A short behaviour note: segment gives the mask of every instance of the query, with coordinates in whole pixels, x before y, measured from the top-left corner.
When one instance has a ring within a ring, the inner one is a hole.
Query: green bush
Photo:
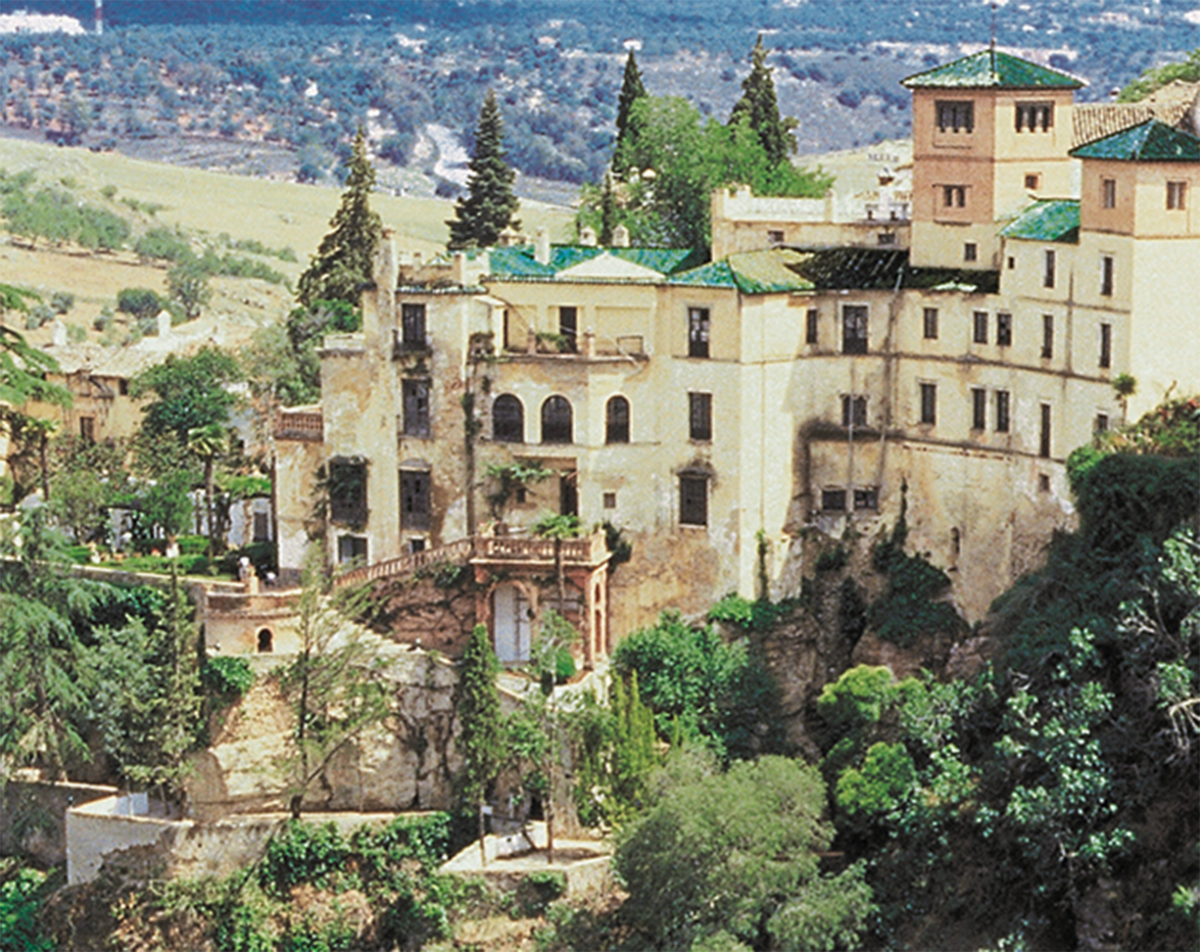
[[[569,648],[563,647],[558,649],[555,655],[555,673],[556,683],[563,684],[576,674],[577,669],[575,661]]]
[[[41,935],[40,912],[44,900],[43,889],[46,878],[44,873],[31,869],[20,869],[13,877],[0,884],[0,947],[6,952],[49,952],[55,948],[55,943]]]
[[[229,699],[240,697],[248,691],[254,680],[254,673],[249,662],[246,658],[235,656],[220,655],[206,659],[201,673],[204,686],[213,693]]]
[[[565,873],[555,870],[533,872],[525,876],[517,890],[517,900],[525,916],[531,917],[543,915],[550,904],[565,894],[567,885]]]
[[[162,298],[154,290],[143,288],[125,288],[118,291],[117,300],[117,310],[139,317],[154,317],[163,309],[164,303]]]
[[[290,820],[282,831],[269,842],[261,867],[262,886],[269,893],[281,898],[285,897],[293,886],[307,883],[322,887],[329,885],[331,877],[342,870],[351,850],[333,823],[318,825]]]
[[[207,537],[199,535],[182,535],[177,538],[177,543],[179,547],[180,554],[184,556],[193,555],[203,555],[207,553],[209,542]]]

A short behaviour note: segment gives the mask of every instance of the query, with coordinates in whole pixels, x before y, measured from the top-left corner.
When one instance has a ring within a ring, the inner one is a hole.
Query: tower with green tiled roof
[[[997,228],[1034,200],[1064,198],[1074,195],[1070,150],[1074,91],[1084,84],[1077,78],[991,47],[904,79],[903,83],[913,94],[914,153],[912,259],[915,266],[999,270],[1000,241]]]

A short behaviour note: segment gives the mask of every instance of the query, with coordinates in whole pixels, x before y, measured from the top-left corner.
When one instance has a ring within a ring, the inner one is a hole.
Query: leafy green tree
[[[203,307],[208,304],[212,296],[210,281],[210,272],[201,259],[189,254],[180,258],[169,270],[166,277],[168,290],[171,296],[182,308],[187,321],[199,317]]]
[[[90,469],[75,469],[61,473],[53,482],[53,497],[50,504],[55,517],[59,524],[68,528],[77,543],[86,543],[103,535],[107,527],[107,507],[108,489],[100,473]]]
[[[485,626],[475,625],[460,664],[459,691],[457,701],[457,712],[461,726],[459,744],[463,758],[463,768],[459,779],[462,801],[477,807],[481,862],[486,863],[484,807],[490,786],[497,776],[507,757],[497,680],[500,667]]]
[[[230,413],[239,398],[226,387],[240,378],[238,363],[230,354],[208,345],[188,358],[170,354],[163,363],[147,369],[134,376],[130,383],[130,395],[136,398],[148,395],[152,397],[143,409],[142,431],[153,436],[173,434],[181,446],[187,446],[189,432],[211,425],[228,425]]]
[[[361,316],[357,305],[341,300],[320,299],[293,309],[286,320],[286,338],[291,351],[290,359],[276,351],[274,357],[263,354],[273,362],[266,368],[270,375],[267,379],[274,387],[284,404],[292,406],[315,402],[320,396],[320,362],[317,351],[325,334],[332,332],[355,332],[361,327]]]
[[[796,119],[783,119],[780,115],[776,93],[771,71],[765,63],[767,53],[760,34],[751,53],[751,71],[742,84],[743,94],[734,106],[730,116],[729,125],[734,128],[744,118],[760,139],[768,161],[773,166],[789,161],[787,157],[797,149],[796,139],[790,130],[796,126]]]
[[[1145,71],[1141,77],[1125,86],[1118,95],[1118,102],[1138,102],[1163,86],[1177,80],[1188,82],[1200,81],[1200,48],[1189,52],[1183,60],[1158,66]]]
[[[297,285],[297,301],[303,307],[312,307],[319,301],[341,301],[357,309],[360,304],[362,286],[372,280],[374,260],[381,236],[382,226],[380,218],[370,207],[370,196],[375,184],[375,172],[368,156],[365,134],[360,127],[355,138],[351,154],[346,164],[346,186],[339,206],[330,223],[331,229],[324,237]]]
[[[158,479],[140,493],[135,502],[150,526],[160,528],[169,543],[188,530],[191,523],[193,512],[190,491],[193,484],[193,476],[185,471]]]
[[[489,89],[482,105],[475,133],[474,153],[469,164],[468,194],[457,201],[454,219],[447,222],[450,229],[449,248],[488,247],[497,244],[500,233],[509,227],[518,228],[520,223],[514,218],[519,204],[513,192],[514,173],[505,161],[503,143],[503,123],[494,92]]]
[[[727,773],[685,776],[667,784],[654,805],[619,832],[614,868],[629,894],[621,916],[658,948],[687,948],[700,939],[724,931],[750,947],[794,947],[782,940],[803,935],[815,943],[805,948],[832,949],[839,945],[854,947],[872,909],[869,889],[862,883],[863,867],[852,867],[830,881],[820,877],[817,852],[826,849],[833,838],[832,828],[821,820],[825,805],[825,788],[816,769],[782,757],[769,756],[757,761],[735,763]]]

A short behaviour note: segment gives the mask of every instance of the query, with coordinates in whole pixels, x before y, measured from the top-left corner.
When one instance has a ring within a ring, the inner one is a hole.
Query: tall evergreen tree
[[[494,92],[489,89],[482,106],[475,134],[475,150],[469,166],[468,194],[456,202],[455,219],[446,222],[450,228],[449,248],[486,247],[496,244],[500,234],[507,227],[520,227],[515,217],[518,201],[512,190],[515,174],[504,160],[502,120]]]
[[[795,137],[790,131],[796,124],[793,118],[783,119],[780,115],[776,93],[770,69],[765,63],[767,53],[760,33],[751,54],[752,64],[751,72],[742,82],[743,95],[734,106],[728,124],[733,127],[743,120],[747,120],[762,142],[772,166],[786,162],[789,153],[796,151],[797,145]]]
[[[347,165],[346,187],[339,208],[331,220],[331,230],[322,240],[306,271],[299,277],[297,297],[300,304],[310,307],[319,300],[342,301],[358,308],[361,286],[371,279],[374,259],[381,235],[380,216],[370,209],[369,198],[375,183],[375,173],[367,154],[365,135],[360,126]]]
[[[464,805],[473,805],[477,810],[481,857],[486,864],[484,808],[489,784],[495,779],[507,757],[497,680],[500,669],[499,662],[491,646],[485,625],[476,625],[462,658],[457,706],[461,727],[460,745],[463,757],[463,769],[459,780]]]
[[[619,170],[624,166],[617,161],[618,156],[627,155],[627,144],[629,140],[636,137],[636,125],[631,129],[632,106],[639,98],[644,98],[647,94],[633,50],[631,48],[625,66],[622,86],[619,96],[616,121],[617,133],[613,166]]]

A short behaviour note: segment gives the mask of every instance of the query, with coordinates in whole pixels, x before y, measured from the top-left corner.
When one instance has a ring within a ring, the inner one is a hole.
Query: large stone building
[[[577,513],[585,526],[611,522],[632,542],[632,559],[609,576],[593,547],[579,554],[566,611],[585,633],[590,656],[669,605],[696,612],[729,592],[794,594],[816,539],[876,534],[893,522],[905,498],[911,546],[954,574],[957,604],[975,619],[1016,576],[1037,563],[1053,529],[1070,525],[1073,513],[1063,465],[1069,451],[1172,394],[1200,391],[1200,139],[1153,116],[1072,149],[1074,78],[991,49],[912,77],[914,141],[911,195],[888,190],[859,217],[731,192],[714,198],[715,261],[688,251],[532,242],[420,262],[400,261],[386,241],[374,287],[365,293],[362,333],[327,338],[322,352],[323,404],[284,413],[277,432],[280,557],[283,568],[297,568],[310,535],[325,533],[331,556],[404,572],[459,540],[490,538],[496,516],[517,532],[542,511]],[[479,580],[479,612],[508,661],[523,655],[547,571],[546,552],[517,566],[482,544],[458,545]],[[553,474],[491,509],[489,465],[538,464]],[[1137,393],[1122,403],[1112,385],[1122,373],[1137,378]],[[328,498],[323,520],[312,502]]]

